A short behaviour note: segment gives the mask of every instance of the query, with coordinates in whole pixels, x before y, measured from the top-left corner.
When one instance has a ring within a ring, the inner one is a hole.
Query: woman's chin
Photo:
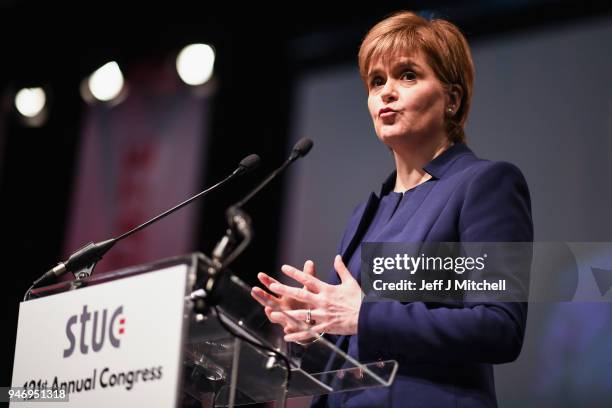
[[[389,147],[391,147],[398,144],[399,143],[404,143],[406,142],[408,137],[407,135],[396,132],[383,132],[382,134],[378,135],[379,140],[383,143]]]

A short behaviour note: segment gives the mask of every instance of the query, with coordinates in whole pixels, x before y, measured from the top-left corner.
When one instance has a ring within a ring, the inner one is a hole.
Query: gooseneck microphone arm
[[[231,174],[224,179],[177,205],[171,208],[149,220],[138,226],[122,234],[113,240],[117,241],[121,240],[143,229],[161,219],[171,214],[187,205],[210,192],[228,181],[237,175],[241,168],[240,166]],[[242,172],[247,171],[243,168]]]
[[[303,157],[311,150],[313,143],[311,139],[306,138],[302,138],[295,144],[289,157],[280,167],[275,170],[241,200],[229,207],[226,211],[226,215],[229,227],[226,232],[225,236],[219,241],[213,251],[213,260],[217,263],[219,271],[223,269],[236,259],[246,248],[250,242],[253,234],[251,224],[251,219],[241,208],[248,202],[292,163],[299,158]],[[239,245],[234,248],[236,240],[236,231],[242,239]]]
[[[34,282],[26,294],[26,297],[31,290],[62,275],[67,272],[75,273],[76,277],[80,279],[89,276],[93,267],[103,256],[107,252],[119,241],[141,230],[180,209],[234,178],[247,173],[257,167],[260,161],[259,156],[252,154],[242,160],[236,170],[224,179],[212,186],[138,226],[114,238],[95,243],[91,242],[78,250],[67,259],[48,271]]]
[[[313,143],[311,139],[306,138],[302,138],[295,144],[289,157],[281,166],[274,171],[254,189],[241,200],[234,204],[229,208],[241,208],[257,194],[279,174],[285,170],[288,166],[299,158],[304,156],[311,150]]]

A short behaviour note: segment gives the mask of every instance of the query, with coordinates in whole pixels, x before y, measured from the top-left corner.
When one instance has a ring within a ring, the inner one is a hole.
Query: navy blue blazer
[[[354,336],[330,336],[338,346],[346,350],[350,341],[357,342],[357,359],[363,362],[392,359],[400,364],[394,384],[387,388],[380,387],[341,394],[329,400],[326,395],[315,399],[312,406],[323,407],[329,402],[346,407],[497,407],[492,364],[511,362],[517,358],[521,349],[526,324],[527,304],[516,302],[493,302],[455,306],[416,302],[406,303],[386,302],[362,302],[358,323],[358,333]],[[415,188],[407,203],[392,217],[398,228],[391,228],[380,242],[532,242],[533,238],[530,196],[526,182],[518,167],[506,162],[496,162],[480,159],[462,142],[452,146],[423,168],[433,178]],[[367,201],[355,208],[342,238],[339,250],[346,264],[360,244],[377,209],[380,199],[373,192]],[[383,185],[380,196],[393,189],[395,178],[394,172]],[[334,272],[333,283],[338,283],[338,277]]]

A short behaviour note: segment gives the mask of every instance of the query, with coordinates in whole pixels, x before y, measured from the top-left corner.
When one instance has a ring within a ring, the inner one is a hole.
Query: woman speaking
[[[395,170],[384,182],[379,195],[373,194],[355,209],[344,232],[334,264],[335,274],[329,283],[316,279],[314,262],[307,261],[302,270],[284,264],[282,272],[299,283],[302,289],[284,285],[262,272],[257,276],[270,293],[258,287],[252,289],[253,296],[263,304],[269,320],[283,327],[286,341],[304,345],[317,340],[277,310],[282,310],[295,319],[310,324],[314,332],[322,333],[361,362],[394,359],[399,363],[398,373],[392,386],[329,395],[315,399],[312,405],[326,407],[491,407],[497,406],[492,364],[514,361],[520,353],[526,324],[527,304],[519,302],[487,302],[458,305],[423,302],[363,302],[360,284],[361,242],[531,242],[533,238],[529,191],[520,170],[512,164],[479,159],[465,144],[464,126],[469,112],[474,76],[473,62],[467,42],[457,27],[445,20],[428,20],[409,12],[399,12],[376,24],[364,38],[359,51],[359,72],[367,90],[367,104],[377,138],[392,152]]]

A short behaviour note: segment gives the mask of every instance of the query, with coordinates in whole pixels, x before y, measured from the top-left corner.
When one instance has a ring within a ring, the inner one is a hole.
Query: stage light
[[[89,90],[92,96],[98,100],[106,102],[114,99],[120,95],[124,85],[124,80],[123,75],[118,65],[114,60],[104,65],[95,71],[89,78],[87,82]]]
[[[176,64],[176,68],[180,78],[187,84],[194,86],[201,85],[207,82],[212,76],[214,66],[215,56],[214,50],[211,46],[204,44],[191,44],[182,49],[177,57]]]
[[[25,88],[20,90],[15,97],[15,106],[20,114],[28,118],[34,118],[42,113],[46,103],[46,95],[43,89],[39,87],[33,88]]]

